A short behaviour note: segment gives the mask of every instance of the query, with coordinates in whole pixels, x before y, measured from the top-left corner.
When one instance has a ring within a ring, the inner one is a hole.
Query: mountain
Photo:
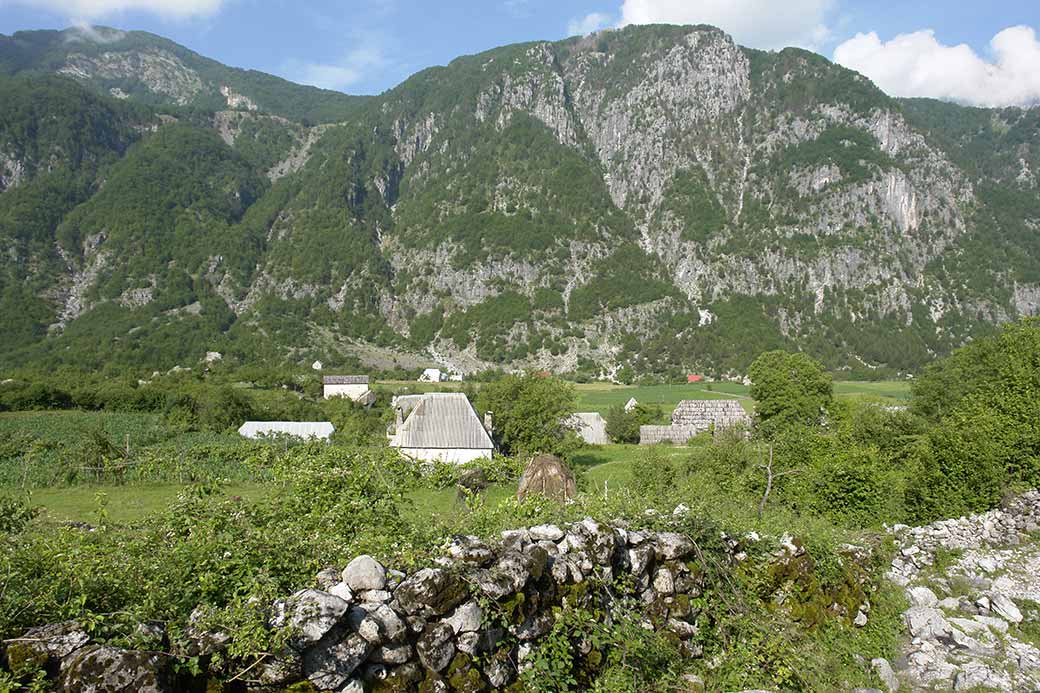
[[[0,74],[15,75],[59,74],[68,77],[97,92],[159,107],[190,107],[209,111],[228,109],[265,112],[308,123],[336,122],[342,120],[367,98],[300,85],[260,72],[228,67],[166,39],[146,32],[120,30],[107,27],[91,27],[51,31],[18,32],[9,37],[0,35]]]
[[[495,366],[548,368],[596,376],[627,367],[636,373],[741,372],[760,351],[773,348],[805,349],[835,368],[878,373],[912,370],[1002,322],[1037,313],[1040,305],[1040,109],[969,109],[934,101],[890,99],[862,76],[803,50],[750,51],[712,27],[639,26],[560,41],[506,46],[421,72],[377,98],[339,97],[215,64],[154,36],[97,29],[107,44],[30,31],[1,39],[0,160],[0,236],[9,250],[0,261],[0,308],[12,327],[2,338],[3,364],[156,369],[196,361],[213,349],[240,363],[260,361],[406,363],[432,358],[469,371]],[[173,79],[114,84],[101,70],[69,71],[80,53],[109,64],[138,64],[159,50],[174,56],[207,87],[185,102]],[[208,101],[226,85],[247,100]]]

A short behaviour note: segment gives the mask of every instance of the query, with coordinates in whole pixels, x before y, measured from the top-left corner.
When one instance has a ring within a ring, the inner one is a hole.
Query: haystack
[[[572,499],[576,494],[576,483],[573,474],[562,460],[555,456],[543,454],[533,458],[526,468],[519,482],[518,499],[522,501],[530,494],[539,494],[552,499],[562,501]]]

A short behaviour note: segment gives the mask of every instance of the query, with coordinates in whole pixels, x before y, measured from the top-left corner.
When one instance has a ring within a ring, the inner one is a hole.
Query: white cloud
[[[597,12],[593,12],[582,18],[573,19],[568,23],[567,32],[568,36],[586,35],[595,32],[608,26],[612,23],[612,19],[608,14]]]
[[[986,61],[965,44],[951,46],[940,43],[930,29],[897,36],[889,42],[882,42],[876,33],[859,34],[838,46],[834,52],[834,61],[867,75],[883,90],[893,96],[908,97],[913,96],[937,98],[981,106],[1033,105],[1040,102],[1040,43],[1032,27],[1017,26],[1000,31],[990,42],[994,60]]]
[[[284,72],[294,81],[327,89],[343,90],[370,77],[372,72],[378,72],[388,63],[381,46],[367,45],[351,50],[341,61],[330,63],[291,61],[286,65]]]
[[[139,11],[153,13],[166,18],[181,19],[212,16],[218,12],[225,3],[225,0],[0,0],[0,6],[7,4],[17,4],[47,11],[78,20],[91,20],[128,11]]]
[[[775,49],[791,46],[813,48],[823,43],[831,35],[826,23],[833,4],[830,0],[624,0],[621,9],[621,25],[659,23],[682,24],[707,24],[719,27],[734,36],[737,42],[754,48]]]

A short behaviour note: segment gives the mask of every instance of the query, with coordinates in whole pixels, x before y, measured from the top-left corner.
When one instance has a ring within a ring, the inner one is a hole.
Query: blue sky
[[[352,93],[379,93],[424,67],[446,63],[457,56],[519,41],[563,38],[571,32],[649,22],[720,24],[743,44],[766,49],[799,44],[866,73],[885,90],[898,95],[925,95],[987,105],[1040,102],[1040,43],[1031,29],[1040,29],[1040,0],[938,2],[843,0],[444,0],[436,3],[413,0],[107,0],[0,0],[0,33],[9,34],[21,29],[62,28],[74,23],[94,23],[155,32],[226,64],[259,70]]]

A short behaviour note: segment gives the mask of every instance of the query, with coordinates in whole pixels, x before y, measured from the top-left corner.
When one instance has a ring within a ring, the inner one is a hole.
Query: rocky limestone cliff
[[[542,42],[506,47],[422,72],[358,110],[320,126],[267,111],[269,105],[231,79],[214,79],[218,67],[171,44],[128,35],[102,46],[72,43],[59,68],[87,84],[99,81],[133,99],[213,105],[212,126],[229,148],[220,157],[241,157],[271,184],[248,210],[232,215],[229,233],[216,232],[196,210],[190,235],[202,244],[183,271],[203,280],[238,320],[259,321],[267,298],[292,303],[316,332],[341,335],[335,350],[370,342],[409,352],[428,351],[475,369],[497,366],[580,369],[602,376],[626,365],[659,372],[739,369],[766,347],[809,348],[833,367],[912,369],[998,323],[1038,312],[1031,229],[1040,228],[1040,210],[1035,208],[1036,124],[1026,112],[983,113],[889,99],[861,76],[795,48],[771,54],[748,50],[711,27],[632,27],[554,43]],[[123,283],[92,307],[147,285],[159,296],[167,285],[166,272],[120,256],[95,280]],[[42,163],[6,153],[0,159],[0,187],[21,186]],[[1020,143],[1006,151],[987,142],[988,159],[979,154],[979,128]],[[78,273],[95,262],[89,249],[72,264]],[[69,287],[75,277],[40,277],[41,283]],[[206,123],[164,114],[156,123]],[[79,240],[106,231],[101,225],[78,230]],[[935,125],[964,119],[964,134]],[[130,78],[143,80],[149,96],[134,91]],[[147,237],[147,225],[135,220],[132,233]],[[128,311],[144,307],[139,300],[122,300]],[[136,131],[152,138],[157,124]]]

